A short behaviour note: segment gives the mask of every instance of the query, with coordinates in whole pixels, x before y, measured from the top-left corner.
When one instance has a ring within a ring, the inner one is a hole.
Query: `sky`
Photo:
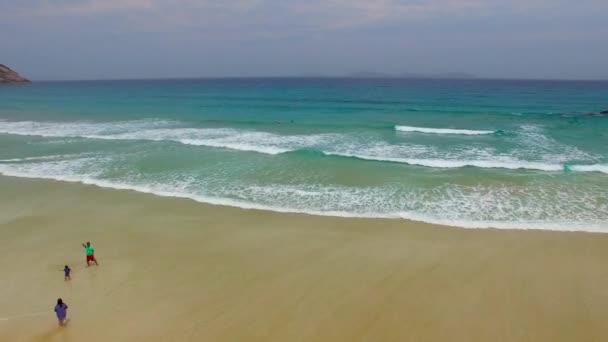
[[[396,74],[463,72],[490,78],[608,79],[608,0],[252,0],[0,0],[0,61],[32,80],[153,78],[178,77],[229,77],[341,75],[361,71],[369,71]]]

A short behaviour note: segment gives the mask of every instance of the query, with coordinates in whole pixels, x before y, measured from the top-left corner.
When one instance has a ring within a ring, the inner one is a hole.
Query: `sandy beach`
[[[608,327],[603,320],[608,316],[608,234],[449,228],[400,220],[350,219],[276,213],[206,205],[192,201],[60,182],[0,177],[0,341],[589,341],[608,341]],[[59,296],[69,305],[69,326],[59,328],[52,309]],[[101,266],[86,268],[82,242],[92,241]],[[62,270],[65,263],[73,267],[72,281],[64,282]]]

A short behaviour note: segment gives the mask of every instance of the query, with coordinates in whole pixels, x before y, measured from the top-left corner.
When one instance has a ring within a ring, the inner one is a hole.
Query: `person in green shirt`
[[[89,263],[94,262],[98,267],[98,263],[94,255],[94,246],[92,246],[90,242],[87,242],[85,246],[84,242],[82,245],[85,249],[86,253],[87,268],[91,264]]]

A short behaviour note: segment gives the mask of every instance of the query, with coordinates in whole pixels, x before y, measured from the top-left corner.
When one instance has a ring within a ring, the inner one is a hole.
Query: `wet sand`
[[[450,228],[400,220],[350,219],[276,213],[206,205],[192,201],[50,181],[0,177],[0,341],[477,341],[608,341],[608,234]],[[59,328],[52,310],[58,296],[68,304],[69,326]],[[82,242],[92,241],[101,266],[86,268]],[[62,268],[67,263],[74,269],[72,281],[64,282]]]

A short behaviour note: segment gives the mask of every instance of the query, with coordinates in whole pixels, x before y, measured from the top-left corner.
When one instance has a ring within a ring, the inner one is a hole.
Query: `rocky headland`
[[[31,81],[23,77],[16,72],[12,70],[8,67],[2,64],[0,64],[0,84],[13,83],[31,83]]]

